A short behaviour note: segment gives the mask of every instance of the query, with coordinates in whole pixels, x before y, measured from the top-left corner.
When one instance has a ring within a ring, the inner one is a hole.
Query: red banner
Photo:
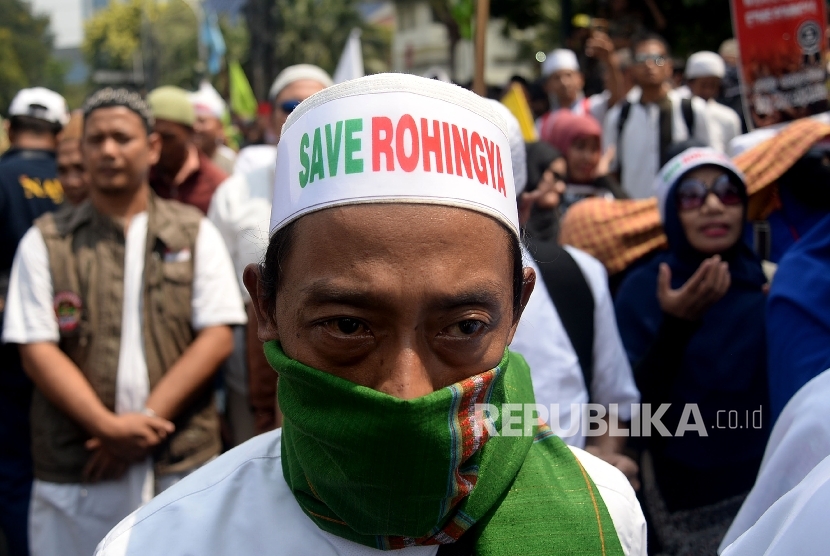
[[[826,26],[827,18],[824,0],[731,0],[734,30],[740,49],[740,74],[743,92],[743,101],[747,124],[751,129],[788,121],[826,111],[828,107],[828,86],[825,59],[827,48]]]

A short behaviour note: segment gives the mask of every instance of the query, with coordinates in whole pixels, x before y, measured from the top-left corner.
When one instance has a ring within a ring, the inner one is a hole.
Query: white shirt
[[[726,153],[730,142],[736,137],[742,134],[742,128],[739,115],[733,109],[718,102],[714,99],[709,99],[706,103],[706,110],[709,121],[709,127],[711,143],[712,147],[722,152]],[[694,96],[690,89],[685,85],[675,90],[683,98],[693,98]]]
[[[249,302],[250,298],[242,281],[243,271],[248,264],[261,263],[268,247],[270,218],[274,184],[275,169],[273,165],[260,167],[246,174],[236,173],[224,181],[217,189],[213,195],[207,216],[219,231],[232,260],[240,291],[245,302]]]
[[[638,199],[652,197],[654,180],[660,170],[660,109],[656,103],[644,105],[639,102],[632,102],[622,133],[621,139],[618,144],[618,126],[621,110],[620,103],[609,110],[603,129],[603,152],[611,146],[617,146],[616,158],[611,165],[611,171],[619,170],[621,158],[622,162],[621,185],[630,196]],[[672,143],[681,142],[690,138],[682,112],[681,103],[682,99],[676,91],[672,90],[667,94],[672,103]],[[691,101],[695,116],[692,136],[707,145],[711,144],[706,104],[702,99],[696,98]]]
[[[234,167],[234,174],[246,174],[252,171],[266,166],[275,165],[277,149],[275,145],[252,145],[242,149],[237,153],[236,160]]]
[[[742,506],[720,546],[721,551],[747,530],[780,498],[801,482],[817,464],[830,455],[830,409],[827,404],[830,397],[830,370],[827,370],[807,383],[790,399],[775,424],[768,442],[755,485]],[[830,514],[830,505],[824,511]]]
[[[304,514],[284,480],[281,457],[280,429],[259,436],[228,452],[175,485],[120,523],[99,545],[96,556],[141,556],[162,553],[166,556],[261,555],[368,556],[382,552],[347,540],[321,530]],[[617,469],[578,449],[572,450],[594,482],[607,507],[626,555],[646,555],[646,535],[645,522],[634,492],[625,478]],[[437,553],[438,546],[420,546],[389,552],[406,556],[431,556]]]
[[[775,502],[760,518],[757,523],[721,552],[721,556],[817,556],[827,554],[830,546],[830,527],[828,527],[828,512],[830,508],[830,456],[823,460],[795,487]]]
[[[178,479],[181,475],[155,479],[149,458],[143,462],[134,464],[121,479],[93,484],[60,484],[35,480],[31,502],[30,539],[32,556],[61,553],[65,556],[89,554],[107,531],[122,518],[150,499],[155,493]],[[6,308],[3,335],[3,342],[23,344],[59,341],[59,330],[53,306],[54,295],[47,248],[40,231],[32,226],[21,240],[13,265]],[[125,236],[124,292],[119,360],[117,369],[115,411],[119,414],[142,411],[149,393],[149,383],[142,331],[142,286],[148,215],[144,212],[133,217]],[[245,323],[246,316],[236,285],[231,264],[217,231],[206,219],[202,219],[196,242],[192,304],[193,326],[196,331],[216,325]]]
[[[589,397],[577,355],[547,290],[538,267],[531,257],[525,254],[525,265],[533,267],[537,275],[536,286],[524,310],[510,349],[523,355],[530,366],[536,402],[547,407],[558,403],[560,428],[573,434],[563,434],[563,440],[570,445],[584,447],[586,438],[582,435],[585,423],[580,423],[579,429],[573,428],[571,404],[586,404]],[[592,402],[604,405],[619,404],[619,418],[623,421],[631,420],[631,404],[639,402],[640,397],[617,327],[613,304],[608,287],[606,270],[600,262],[586,253],[570,246],[565,246],[580,268],[588,283],[594,298],[594,335],[593,352],[594,366],[591,388]],[[550,424],[556,431],[556,423]]]

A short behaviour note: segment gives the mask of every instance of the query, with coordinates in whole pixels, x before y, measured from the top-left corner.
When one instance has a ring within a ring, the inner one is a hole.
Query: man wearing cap
[[[269,91],[268,97],[271,107],[267,136],[272,144],[264,145],[252,145],[241,150],[238,156],[234,173],[245,174],[264,166],[273,165],[276,154],[276,146],[279,142],[282,127],[290,113],[306,98],[318,91],[333,84],[331,77],[320,67],[309,64],[297,64],[286,68],[278,74]]]
[[[225,137],[223,120],[228,114],[228,109],[224,100],[209,82],[203,82],[197,92],[189,94],[195,113],[194,132],[194,142],[202,153],[227,174],[232,174],[236,156],[236,152],[224,144]]]
[[[278,155],[269,247],[263,266],[251,265],[244,271],[269,363],[279,374],[283,428],[258,437],[217,459],[122,522],[99,545],[97,555],[271,554],[368,555],[379,549],[414,555],[457,554],[645,554],[645,524],[632,490],[621,473],[579,449],[571,449],[538,422],[539,415],[518,416],[534,400],[530,372],[523,358],[507,350],[536,278],[533,271],[523,268],[509,144],[504,120],[484,100],[459,87],[409,75],[386,74],[355,79],[324,90],[299,107],[284,125]]]
[[[538,124],[541,137],[545,137],[552,126],[558,109],[567,109],[577,114],[588,114],[594,117],[597,121],[602,122],[608,109],[616,104],[625,94],[623,77],[612,41],[603,33],[595,31],[586,44],[586,52],[591,56],[596,56],[605,68],[607,90],[600,94],[585,97],[583,91],[585,82],[575,52],[567,49],[556,49],[548,54],[542,66],[542,76],[545,80],[545,88],[552,101],[551,111],[543,115]]]
[[[685,71],[685,76],[687,83],[684,95],[689,97],[696,96],[706,101],[706,111],[710,124],[711,145],[715,148],[724,152],[732,139],[742,133],[740,117],[733,109],[716,101],[721,95],[722,85],[726,70],[725,62],[716,52],[701,51],[691,55],[687,61]]]
[[[243,297],[248,304],[250,300],[242,282],[242,274],[246,265],[261,261],[267,247],[268,237],[267,223],[269,218],[274,185],[274,163],[276,156],[276,147],[272,145],[248,147],[240,151],[234,175],[218,188],[207,215],[220,231],[233,260]],[[273,373],[262,355],[260,345],[256,340],[254,318],[250,318],[247,331],[235,329],[235,351],[224,367],[228,398],[228,415],[235,443],[245,441],[254,434],[270,430],[278,425],[278,414],[275,407],[276,383]],[[332,84],[328,75],[317,66],[302,64],[288,67],[278,75],[271,88],[269,95],[273,103],[271,125],[278,144],[282,127],[291,111],[309,96]]]
[[[221,182],[227,178],[227,174],[214,164],[207,155],[201,152],[194,143],[194,126],[196,119],[195,112],[186,91],[177,87],[164,86],[156,89],[148,95],[147,100],[151,107],[155,118],[155,131],[161,139],[161,152],[157,164],[152,168],[150,176],[150,185],[159,196],[166,199],[174,199],[199,208],[203,213],[207,212],[213,194]]]
[[[29,541],[32,556],[89,555],[112,526],[151,497],[217,455],[220,450],[219,425],[213,401],[213,373],[232,350],[232,336],[228,326],[246,321],[230,261],[215,228],[193,207],[158,198],[149,187],[148,174],[161,149],[148,104],[136,92],[106,88],[94,94],[84,103],[83,159],[89,182],[89,200],[73,209],[39,217],[21,241],[11,276],[3,340],[18,345],[23,365],[36,387],[32,401],[32,450],[35,476],[30,510]]]
[[[0,158],[0,329],[3,325],[8,284],[12,263],[18,244],[34,219],[46,212],[55,210],[63,201],[63,191],[56,177],[55,153],[58,134],[69,118],[66,103],[62,96],[46,88],[22,89],[14,98],[9,109],[8,131],[11,147]],[[26,526],[32,477],[29,432],[29,403],[32,387],[21,368],[16,346],[0,344],[0,444],[3,448],[0,452],[0,529],[5,534],[12,555],[27,555]]]

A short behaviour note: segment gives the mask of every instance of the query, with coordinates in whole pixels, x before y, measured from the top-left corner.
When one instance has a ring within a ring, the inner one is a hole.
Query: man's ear
[[[157,133],[153,132],[148,135],[148,140],[150,151],[148,161],[150,166],[153,166],[157,164],[159,160],[161,152],[161,136]]]
[[[260,293],[261,283],[261,271],[259,265],[253,264],[248,264],[243,273],[243,282],[251,298],[251,302],[257,321],[257,335],[260,341],[265,342],[275,340],[279,340],[278,328],[273,315],[275,307],[267,306],[267,302]]]
[[[528,303],[535,286],[536,280],[536,273],[534,269],[530,267],[525,267],[523,270],[523,279],[522,292],[520,306],[513,323],[508,340],[508,346],[512,341],[518,326],[522,312]]]

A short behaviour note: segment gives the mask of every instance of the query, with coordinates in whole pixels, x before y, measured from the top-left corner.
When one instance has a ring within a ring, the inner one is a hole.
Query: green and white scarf
[[[302,509],[323,530],[370,547],[384,549],[456,542],[463,534],[474,535],[476,555],[622,555],[622,549],[611,518],[597,489],[569,448],[545,426],[534,426],[534,436],[513,436],[477,434],[475,404],[534,403],[529,369],[522,356],[507,351],[497,367],[417,399],[402,400],[313,369],[287,357],[275,341],[265,344],[266,357],[279,375],[279,404],[283,413],[282,452],[284,477]],[[501,431],[501,417],[495,421],[495,431]]]

